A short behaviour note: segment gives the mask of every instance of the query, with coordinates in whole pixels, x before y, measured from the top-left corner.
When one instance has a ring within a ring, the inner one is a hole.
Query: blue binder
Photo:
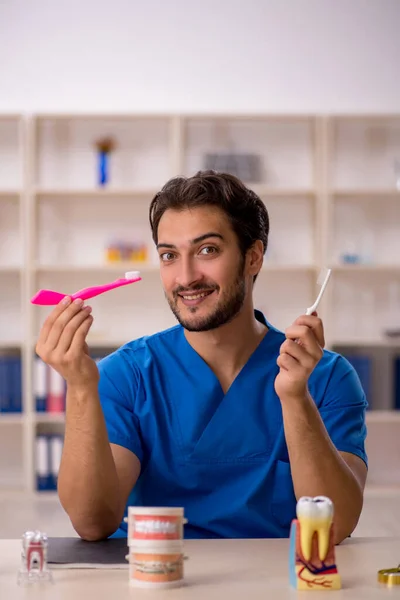
[[[6,362],[4,356],[0,356],[0,412],[8,412],[7,382],[6,381]]]
[[[399,356],[395,358],[394,363],[394,407],[396,410],[400,410],[400,356]]]
[[[22,412],[22,366],[20,357],[12,356],[8,358],[8,385],[9,405],[9,409],[11,412],[18,413]]]

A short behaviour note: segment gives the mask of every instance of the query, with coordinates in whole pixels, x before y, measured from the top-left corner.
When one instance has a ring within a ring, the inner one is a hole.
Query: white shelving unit
[[[24,249],[25,237],[23,220],[26,180],[25,176],[26,146],[24,121],[20,115],[0,115],[0,291],[0,356],[11,354],[22,358],[22,367],[26,366],[26,354],[24,350],[24,333],[26,328],[24,318],[24,298],[26,294],[24,286],[24,276],[26,265],[24,259]],[[0,486],[12,489],[25,487],[28,476],[28,465],[25,459],[26,453],[26,426],[25,413],[0,413],[0,438],[1,442],[0,463]]]
[[[400,337],[389,337],[388,332],[400,329],[400,115],[373,116],[343,116],[329,118],[326,127],[327,165],[327,220],[329,224],[326,244],[328,259],[333,267],[333,281],[329,289],[327,311],[329,316],[326,323],[329,345],[340,352],[370,357],[373,361],[371,383],[372,409],[367,416],[368,429],[367,448],[370,460],[369,485],[377,487],[400,484],[400,471],[391,457],[398,455],[400,450],[399,431],[400,411],[389,410],[394,382],[393,358],[400,355]]]
[[[42,324],[50,309],[31,305],[30,299],[39,288],[51,288],[70,293],[88,285],[104,283],[128,270],[141,270],[143,282],[91,300],[95,320],[87,342],[93,351],[109,351],[132,339],[176,324],[163,295],[148,220],[149,201],[171,176],[190,175],[206,166],[215,154],[245,154],[257,157],[256,167],[246,183],[264,200],[270,213],[271,229],[269,246],[255,290],[256,304],[274,325],[284,329],[315,300],[317,274],[326,265],[333,267],[333,277],[319,311],[324,320],[328,347],[389,348],[400,353],[400,343],[384,335],[385,326],[393,325],[398,285],[400,291],[400,192],[396,187],[395,159],[400,159],[400,116],[382,117],[291,115],[41,115],[0,115],[0,281],[5,293],[0,295],[0,353],[20,351],[23,359],[23,414],[0,414],[1,444],[14,458],[11,467],[0,464],[0,487],[21,487],[32,493],[35,489],[34,439],[37,431],[63,430],[64,414],[36,412],[33,384],[34,347]],[[106,263],[105,248],[117,240],[133,240],[148,247],[147,262]],[[111,155],[109,184],[99,187],[96,142],[111,135],[117,144]],[[372,433],[385,426],[399,428],[400,418],[394,410],[374,411],[367,416]],[[344,261],[344,252],[347,260],[359,257],[356,265]]]

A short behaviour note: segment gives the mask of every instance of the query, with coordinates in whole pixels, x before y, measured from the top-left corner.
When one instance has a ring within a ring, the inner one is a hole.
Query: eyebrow
[[[224,239],[222,235],[218,233],[214,232],[209,232],[190,240],[190,245],[194,245],[199,243],[207,239],[212,238],[217,238],[223,241],[224,241]],[[157,249],[158,249],[162,247],[163,248],[173,249],[177,247],[175,245],[162,242],[161,242],[157,244]]]

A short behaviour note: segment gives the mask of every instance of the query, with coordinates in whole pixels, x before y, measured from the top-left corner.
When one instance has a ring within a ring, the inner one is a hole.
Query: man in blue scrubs
[[[183,506],[189,522],[185,527],[186,538],[247,538],[288,536],[298,497],[324,495],[331,498],[335,507],[336,543],[352,533],[360,515],[368,463],[364,447],[366,398],[354,370],[343,357],[324,349],[323,324],[317,315],[299,317],[285,332],[278,331],[253,304],[253,289],[268,244],[269,218],[263,202],[233,176],[204,171],[191,177],[170,180],[151,202],[150,221],[159,256],[161,278],[167,301],[179,324],[156,334],[131,341],[101,361],[98,367],[89,356],[85,339],[93,320],[90,307],[66,301],[55,308],[44,324],[37,345],[38,354],[61,373],[67,382],[66,435],[59,477],[59,497],[77,532],[85,539],[94,540],[112,536],[126,536],[127,526],[123,520],[128,505],[153,506]]]

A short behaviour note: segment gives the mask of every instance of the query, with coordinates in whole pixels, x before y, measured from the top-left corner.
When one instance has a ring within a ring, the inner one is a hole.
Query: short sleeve
[[[139,378],[136,365],[124,355],[122,351],[118,350],[99,361],[98,366],[100,377],[98,391],[108,434],[109,442],[126,448],[133,452],[142,463],[143,457],[143,450],[138,419],[134,411],[135,402],[138,392],[138,386]]]
[[[351,364],[343,357],[339,355],[334,365],[331,377],[326,388],[322,403],[318,409],[332,441],[338,451],[351,453],[359,456],[368,467],[367,455],[365,449],[365,442],[367,431],[365,420],[366,411],[368,406],[365,394],[358,376]]]

